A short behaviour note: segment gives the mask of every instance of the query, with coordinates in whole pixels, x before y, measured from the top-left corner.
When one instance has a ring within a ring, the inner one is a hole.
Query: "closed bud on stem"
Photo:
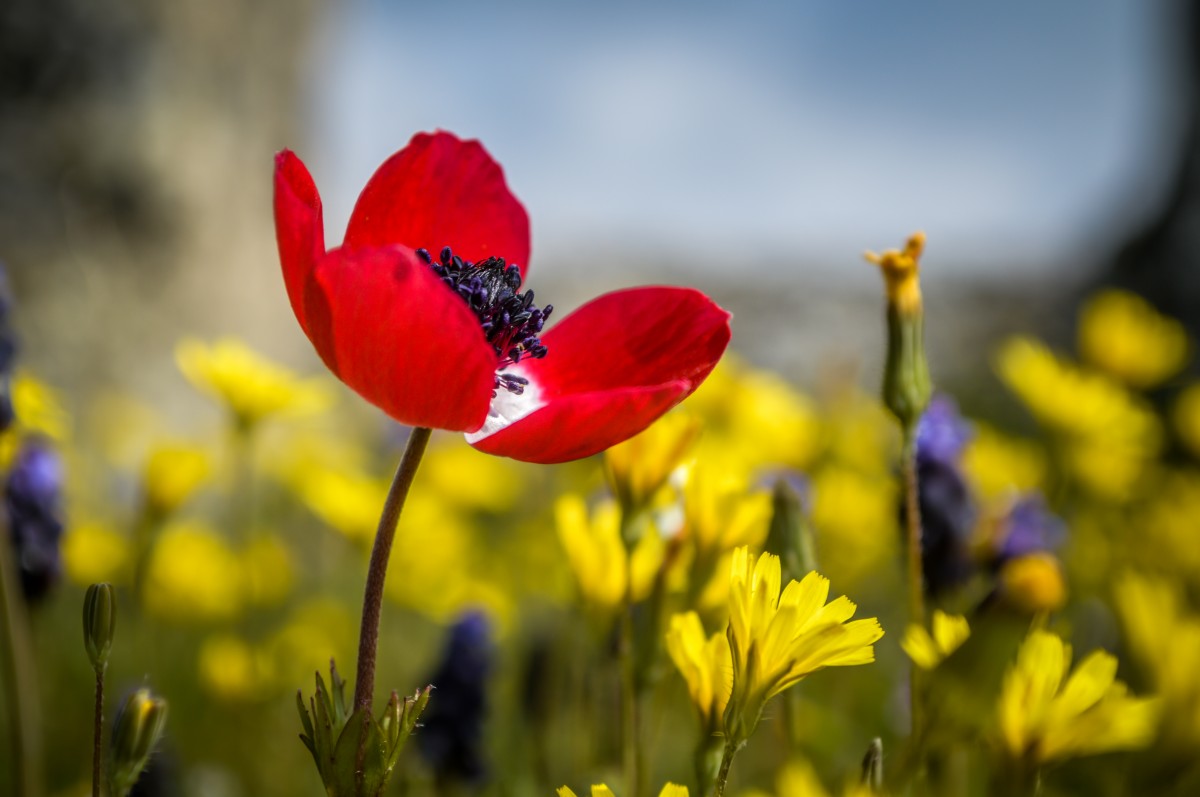
[[[83,609],[83,622],[84,644],[93,667],[98,672],[103,672],[106,668],[114,634],[116,618],[116,603],[112,585],[107,583],[92,584],[86,591]]]
[[[883,748],[881,739],[877,737],[871,741],[863,758],[862,765],[861,784],[873,793],[881,793],[883,788]]]
[[[888,338],[883,390],[884,403],[906,429],[913,429],[930,401],[931,384],[923,343],[923,307],[919,281],[919,259],[924,247],[925,235],[918,232],[910,237],[903,250],[888,250],[880,254],[866,253],[867,260],[879,266],[885,279],[887,310]]]
[[[806,516],[800,491],[787,480],[781,477],[775,484],[772,499],[772,513],[765,550],[781,558],[783,582],[801,579],[809,572],[817,569],[817,563],[813,530]]]
[[[110,745],[110,789],[112,797],[126,797],[141,774],[163,733],[167,716],[167,704],[165,700],[152,694],[149,689],[143,688],[134,692],[124,703],[117,715]]]

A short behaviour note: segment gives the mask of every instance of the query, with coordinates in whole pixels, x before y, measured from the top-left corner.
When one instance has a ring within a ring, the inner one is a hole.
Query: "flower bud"
[[[882,740],[876,736],[869,745],[863,759],[861,769],[861,782],[871,794],[881,792],[883,787],[883,751]]]
[[[925,241],[924,233],[916,233],[908,239],[904,250],[888,250],[881,254],[867,253],[866,258],[880,267],[885,279],[887,302],[888,341],[883,390],[884,403],[905,428],[913,428],[928,404],[931,393],[931,385],[923,342],[923,307],[919,281],[919,260]]]
[[[163,733],[167,716],[167,701],[153,695],[149,689],[143,688],[132,693],[117,714],[110,745],[111,763],[110,768],[111,794],[115,797],[126,797],[148,762]]]
[[[765,550],[780,557],[782,566],[782,577],[784,581],[802,579],[808,572],[817,569],[815,542],[812,528],[805,513],[801,491],[806,485],[798,485],[786,478],[782,477],[776,481],[772,497],[772,512]]]
[[[83,609],[83,622],[84,644],[93,667],[97,672],[102,672],[106,667],[115,629],[116,615],[116,603],[112,584],[100,583],[89,586],[86,592]]]

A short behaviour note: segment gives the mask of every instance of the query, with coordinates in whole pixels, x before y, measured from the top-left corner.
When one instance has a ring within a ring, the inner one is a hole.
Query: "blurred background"
[[[333,653],[349,667],[364,555],[403,434],[324,374],[292,315],[280,277],[271,209],[273,153],[291,147],[308,165],[324,197],[328,242],[339,243],[352,205],[374,169],[417,131],[441,128],[484,141],[533,219],[532,281],[539,300],[567,310],[605,289],[660,282],[696,285],[733,312],[735,361],[688,404],[706,424],[707,453],[728,468],[731,450],[751,469],[784,466],[811,476],[821,567],[889,630],[879,661],[813,694],[807,747],[834,772],[856,768],[867,729],[891,747],[905,733],[896,573],[895,431],[876,400],[885,337],[879,276],[861,253],[898,246],[918,228],[930,237],[922,269],[931,370],[967,412],[1030,433],[1038,420],[1048,449],[977,426],[972,487],[994,504],[978,517],[1011,526],[1013,490],[1042,495],[1073,531],[1071,555],[1048,571],[1079,650],[1120,645],[1107,576],[1142,555],[1151,570],[1179,568],[1200,595],[1193,522],[1200,507],[1200,397],[1192,342],[1200,331],[1200,10],[1190,0],[1015,0],[1002,4],[919,2],[404,3],[372,0],[5,0],[0,6],[0,256],[10,276],[22,366],[57,391],[23,393],[37,421],[0,440],[0,460],[11,465],[18,436],[53,438],[69,472],[65,584],[32,611],[50,749],[50,794],[85,793],[87,735],[77,712],[90,678],[77,638],[80,585],[105,577],[118,582],[131,618],[113,665],[118,691],[148,680],[173,702],[161,795],[320,793],[296,733],[292,691]],[[494,794],[549,795],[551,786],[613,775],[614,732],[580,733],[590,723],[615,728],[611,684],[587,669],[611,653],[611,639],[579,622],[577,587],[554,535],[556,496],[593,500],[605,490],[596,460],[553,470],[483,457],[439,433],[400,534],[406,577],[389,581],[380,682],[401,687],[422,682],[462,644],[490,651],[475,620],[448,630],[464,608],[483,607],[502,648],[490,746]],[[1014,399],[994,373],[997,345],[1018,331],[1072,349],[1080,299],[1104,284],[1135,290],[1191,333],[1149,314],[1145,338],[1102,319],[1091,331],[1126,374],[1092,350],[1083,369],[1020,341],[999,367]],[[677,706],[654,726],[667,753],[688,754],[672,732],[686,712],[682,683],[663,678]],[[236,336],[301,378],[231,348],[218,353],[181,339]],[[1146,770],[1169,784],[1194,764],[1200,741]],[[1131,769],[1119,758],[1103,769],[1069,769],[1060,782],[1097,785]],[[279,404],[247,422],[237,406],[246,385]],[[763,787],[777,761],[769,749],[746,768],[745,783]],[[1179,436],[1154,414],[1189,392]],[[1027,629],[1029,613],[996,621],[1014,640]],[[1010,650],[986,658],[997,683]],[[464,794],[419,782],[411,794]],[[962,668],[970,688],[983,665],[973,658]],[[651,775],[677,777],[666,753]],[[1143,692],[1155,677],[1135,671],[1129,682]]]
[[[954,337],[933,335],[935,370],[945,379],[978,364],[981,347],[1001,333],[1031,325],[1068,329],[1064,300],[1085,286],[1118,276],[1185,317],[1198,296],[1187,256],[1195,181],[1197,17],[1185,1],[1075,0],[1047,5],[1032,0],[971,8],[948,2],[791,3],[473,3],[184,1],[175,3],[8,0],[0,14],[0,250],[16,283],[28,356],[60,384],[83,387],[115,382],[157,392],[172,341],[183,333],[236,333],[292,363],[313,363],[281,292],[270,213],[271,155],[286,146],[302,155],[324,195],[329,241],[339,241],[356,194],[378,164],[417,131],[441,127],[484,141],[531,212],[537,292],[565,309],[605,287],[663,281],[699,284],[736,312],[736,346],[754,359],[793,375],[810,376],[822,358],[862,359],[873,373],[879,349],[874,273],[860,259],[861,250],[896,246],[912,229],[926,230],[931,326],[955,325]]]

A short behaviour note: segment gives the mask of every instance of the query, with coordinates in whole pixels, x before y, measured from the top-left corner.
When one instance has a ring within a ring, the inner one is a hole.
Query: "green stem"
[[[25,797],[39,797],[42,793],[41,771],[42,753],[36,697],[37,691],[31,639],[25,612],[17,585],[17,572],[11,557],[9,530],[0,525],[0,654],[4,659],[4,683],[6,690],[6,701],[11,717],[10,737],[12,744],[15,794]]]
[[[355,709],[364,709],[369,717],[373,698],[380,615],[388,564],[398,522],[407,496],[431,434],[431,429],[417,426],[412,431],[383,507],[371,554],[364,594],[358,653],[354,700]]]
[[[732,740],[727,738],[723,752],[719,769],[717,775],[714,788],[714,797],[724,797],[726,787],[731,766],[734,758],[739,748]]]
[[[627,589],[627,598],[622,614],[619,646],[621,678],[623,732],[622,736],[623,762],[627,793],[632,797],[639,797],[641,776],[639,710],[639,701],[637,680],[632,598]]]
[[[102,747],[103,729],[104,679],[104,669],[97,669],[95,673],[96,677],[94,719],[93,738],[94,736],[93,753],[92,790],[93,797],[100,797]]]
[[[909,622],[925,628],[924,580],[922,562],[922,536],[916,456],[916,424],[909,424],[903,431],[902,467],[904,488],[906,561]],[[923,710],[921,695],[921,673],[918,667],[910,666],[910,699],[913,743],[918,744],[922,732]]]
[[[403,455],[394,477],[382,510],[370,558],[364,593],[357,662],[353,710],[362,710],[363,716],[356,757],[359,789],[361,789],[369,724],[372,720],[372,711],[380,617],[388,564],[400,515],[431,434],[431,428],[413,427]]]

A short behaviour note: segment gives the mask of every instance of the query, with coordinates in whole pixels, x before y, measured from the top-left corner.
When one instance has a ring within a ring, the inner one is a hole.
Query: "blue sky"
[[[1161,183],[1155,168],[1169,148],[1161,133],[1172,112],[1163,93],[1163,4],[1136,0],[1017,0],[1001,3],[866,1],[689,3],[582,2],[414,3],[357,0],[334,5],[312,61],[311,136],[302,152],[325,195],[331,242],[339,239],[357,193],[377,164],[419,130],[440,127],[485,141],[534,219],[535,255],[566,269],[579,248],[671,255],[716,267],[727,253],[763,252],[782,274],[854,261],[862,249],[896,245],[911,229],[926,229],[934,252],[966,269],[1000,260],[1016,271],[1087,260],[1088,249],[1150,209]]]

